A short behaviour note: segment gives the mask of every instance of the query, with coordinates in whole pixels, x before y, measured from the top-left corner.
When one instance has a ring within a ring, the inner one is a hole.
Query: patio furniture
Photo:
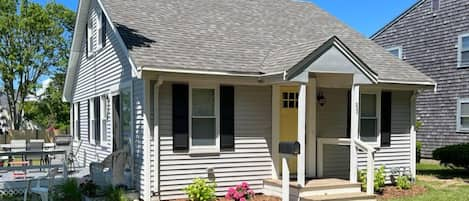
[[[39,194],[41,198],[42,201],[48,201],[48,194],[49,190],[53,187],[55,178],[58,174],[58,168],[51,168],[46,176],[36,178],[37,182],[35,186],[36,187],[31,188],[31,193]],[[42,187],[41,184],[41,180],[45,180],[43,179],[47,179],[47,187]]]
[[[14,180],[19,179],[26,179],[27,177],[27,168],[20,170],[14,170],[12,175]],[[10,167],[22,167],[30,165],[28,161],[10,161],[9,164]]]
[[[44,140],[35,140],[31,139],[29,144],[28,147],[28,151],[33,151],[42,152],[43,150]],[[43,165],[45,160],[44,155],[41,153],[31,153],[33,154],[28,154],[26,155],[26,159],[31,163],[29,164],[33,164],[33,160],[38,160],[40,161],[40,165]]]
[[[26,140],[11,140],[10,147],[10,151],[14,152],[25,151],[26,151]],[[24,159],[24,155],[22,155],[21,158]]]
[[[58,135],[54,137],[54,141],[56,145],[68,145],[70,144],[72,140],[72,136],[70,135]]]

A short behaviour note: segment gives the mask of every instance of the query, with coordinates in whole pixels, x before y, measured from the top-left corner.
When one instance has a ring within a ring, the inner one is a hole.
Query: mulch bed
[[[418,195],[422,194],[427,190],[422,186],[416,185],[412,185],[411,189],[406,190],[397,188],[396,186],[386,186],[384,189],[383,193],[377,196],[378,200],[384,200],[402,197],[409,197]]]
[[[249,201],[281,201],[281,199],[276,197],[269,196],[263,195],[257,195],[252,199]],[[230,201],[232,200],[228,200],[224,198],[219,197],[221,198],[217,198],[217,201]],[[188,201],[188,199],[178,199],[176,200],[171,200],[174,201]]]

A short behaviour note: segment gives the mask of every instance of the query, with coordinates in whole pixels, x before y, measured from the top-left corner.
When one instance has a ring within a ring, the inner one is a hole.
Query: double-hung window
[[[97,27],[97,34],[96,32],[97,38],[97,51],[105,46],[106,38],[106,18],[104,12],[101,10],[100,9],[97,13],[97,20],[98,18]]]
[[[458,41],[458,67],[469,67],[469,32],[468,34],[464,34],[459,36]]]
[[[91,18],[88,21],[87,25],[86,40],[87,45],[86,48],[86,53],[88,57],[92,55],[94,53],[93,42],[93,22]]]
[[[466,99],[459,99],[457,102],[457,131],[460,132],[469,132],[469,98],[464,98]]]
[[[190,144],[191,152],[210,152],[219,151],[219,117],[218,113],[219,107],[219,91],[218,86],[209,86],[191,85],[190,95],[189,93],[190,101]]]
[[[389,53],[390,53],[396,57],[400,59],[402,59],[402,47],[391,47],[393,48],[389,48],[387,49]]]
[[[380,93],[375,93],[372,92],[368,93],[362,93],[360,96],[360,139],[365,142],[375,145],[378,145],[380,141],[380,132],[379,134],[380,127],[380,103]]]

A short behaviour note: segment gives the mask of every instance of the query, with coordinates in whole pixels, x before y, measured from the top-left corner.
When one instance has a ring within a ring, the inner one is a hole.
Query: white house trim
[[[305,179],[306,157],[306,122],[306,99],[307,95],[306,84],[302,83],[299,87],[298,108],[298,141],[300,145],[300,154],[298,154],[297,167],[297,183],[302,186],[305,186]]]
[[[391,53],[391,51],[393,51],[397,50],[398,51],[398,55],[396,56],[400,59],[403,59],[403,50],[402,46],[394,46],[396,47],[392,47],[385,49]]]
[[[458,46],[457,53],[457,67],[460,68],[469,67],[469,60],[465,66],[462,62],[462,52],[468,52],[469,50],[469,49],[463,49],[463,38],[467,38],[469,37],[469,33],[465,33],[458,36],[458,41],[457,48]]]
[[[278,146],[279,146],[280,126],[280,106],[279,102],[280,94],[279,88],[280,89],[278,85],[273,85],[272,88],[272,119],[271,123],[272,129],[272,176],[273,179],[278,179],[280,174],[280,156]]]
[[[360,105],[359,107],[360,101],[359,103],[360,95],[360,86],[355,84],[352,86],[351,93],[351,110],[350,131],[350,137],[351,141],[350,146],[350,181],[353,182],[357,182],[357,166],[358,168],[357,159],[357,151],[355,143],[353,139],[358,139],[359,137],[359,119]]]

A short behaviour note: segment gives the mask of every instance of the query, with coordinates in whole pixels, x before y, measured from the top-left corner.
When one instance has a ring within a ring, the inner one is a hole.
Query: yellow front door
[[[298,132],[298,90],[299,90],[297,86],[281,86],[280,89],[280,101],[279,99],[280,107],[280,142],[285,141],[297,141]],[[293,174],[297,172],[297,157],[292,157],[288,159],[288,163],[290,171]]]

